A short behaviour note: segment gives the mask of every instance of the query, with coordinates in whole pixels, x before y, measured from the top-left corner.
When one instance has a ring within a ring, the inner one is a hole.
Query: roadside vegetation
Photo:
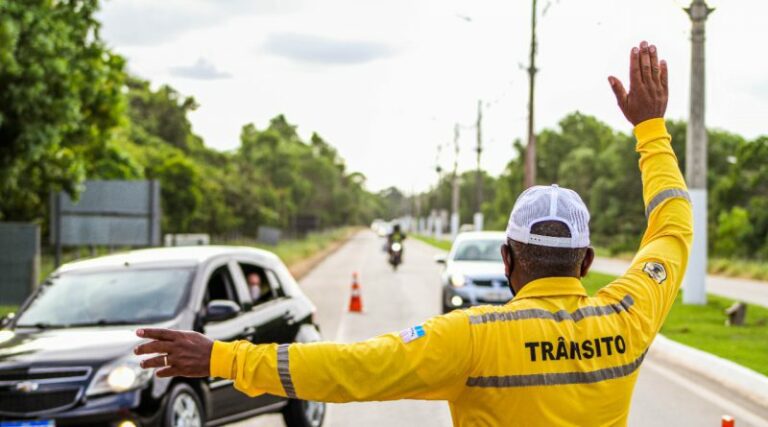
[[[448,240],[440,239],[436,239],[433,237],[428,236],[419,234],[413,234],[412,236],[419,240],[438,248],[446,251],[450,251],[452,243]]]
[[[758,261],[745,259],[710,258],[708,264],[709,273],[727,276],[758,280],[768,282],[768,261]]]
[[[336,229],[320,232],[310,233],[305,238],[299,239],[290,239],[284,240],[275,246],[265,245],[255,241],[249,240],[234,240],[214,241],[213,244],[221,244],[241,246],[251,246],[259,248],[275,253],[289,268],[317,254],[330,246],[343,241],[360,229],[356,227],[342,227]]]

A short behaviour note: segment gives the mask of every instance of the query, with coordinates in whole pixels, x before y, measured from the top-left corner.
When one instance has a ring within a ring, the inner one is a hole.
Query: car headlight
[[[87,396],[109,393],[119,393],[135,389],[143,386],[151,380],[154,370],[150,370],[141,368],[139,359],[134,358],[123,358],[103,366],[99,369],[87,391]]]
[[[465,285],[466,283],[466,278],[463,274],[455,273],[450,276],[450,282],[452,286],[457,287],[461,287]]]

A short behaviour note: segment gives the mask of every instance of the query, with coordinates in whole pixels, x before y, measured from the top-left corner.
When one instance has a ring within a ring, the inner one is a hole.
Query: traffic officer
[[[658,60],[656,48],[644,42],[631,50],[629,94],[615,77],[608,78],[622,112],[634,126],[648,225],[639,250],[627,272],[590,298],[579,281],[588,270],[595,253],[589,246],[588,210],[576,192],[555,186],[529,188],[519,197],[511,213],[507,231],[508,241],[501,249],[510,285],[517,295],[505,306],[480,306],[435,317],[421,325],[354,344],[319,343],[254,345],[248,342],[213,342],[201,334],[155,329],[137,330],[138,336],[155,340],[138,346],[136,354],[161,353],[142,362],[145,368],[159,368],[157,376],[213,376],[235,380],[235,387],[250,395],[265,393],[312,401],[341,402],[404,399],[448,400],[456,426],[563,425],[589,426],[626,424],[632,392],[640,364],[674,301],[686,266],[692,235],[692,216],[687,192],[663,119],[668,97],[666,62]]]

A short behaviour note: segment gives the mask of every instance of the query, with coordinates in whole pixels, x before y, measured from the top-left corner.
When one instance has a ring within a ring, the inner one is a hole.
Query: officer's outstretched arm
[[[663,119],[668,97],[668,85],[667,66],[665,61],[659,62],[655,46],[643,42],[639,48],[633,48],[630,63],[630,93],[626,92],[620,81],[614,77],[609,78],[621,110],[635,127],[634,132],[637,139],[636,151],[640,154],[639,164],[643,183],[643,196],[648,224],[638,252],[626,274],[600,291],[600,295],[624,301],[631,306],[628,312],[636,314],[651,340],[661,326],[673,302],[679,288],[686,268],[692,236],[692,216],[689,196]]]
[[[401,399],[405,398],[450,400],[456,397],[467,379],[471,357],[469,320],[465,313],[459,311],[433,318],[424,324],[397,333],[387,334],[362,342],[351,344],[340,344],[325,342],[308,344],[255,345],[242,341],[229,343],[215,342],[211,356],[211,376],[234,379],[236,388],[250,395],[266,393],[313,401],[340,402]]]

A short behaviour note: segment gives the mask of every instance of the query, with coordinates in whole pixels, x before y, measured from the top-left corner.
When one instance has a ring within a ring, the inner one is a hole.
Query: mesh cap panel
[[[588,210],[581,198],[575,191],[554,185],[548,186],[534,186],[527,189],[518,197],[511,213],[506,233],[508,238],[523,243],[550,247],[581,248],[589,246],[590,242],[588,225],[590,217]],[[556,221],[564,223],[570,229],[571,237],[558,237],[544,236],[531,233],[531,226],[544,221]]]

